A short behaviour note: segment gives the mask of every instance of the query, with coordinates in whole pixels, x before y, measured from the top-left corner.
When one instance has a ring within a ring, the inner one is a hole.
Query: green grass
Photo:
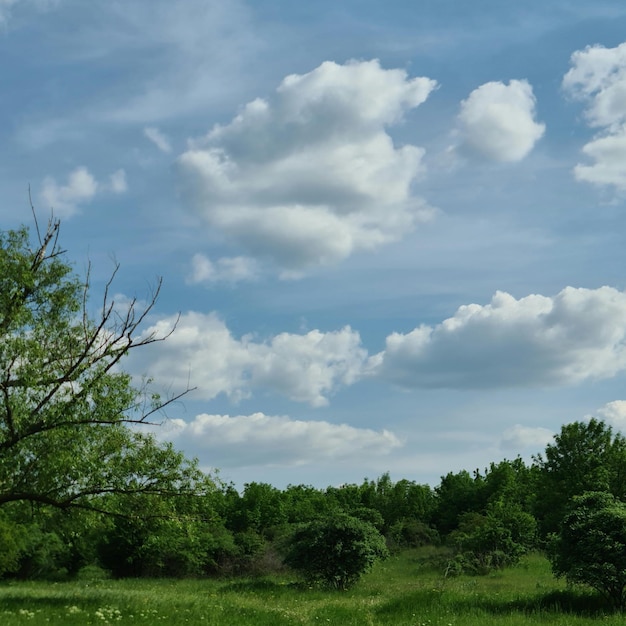
[[[28,624],[59,626],[83,626],[91,624],[145,624],[233,626],[336,625],[346,626],[391,625],[416,626],[509,626],[540,624],[575,626],[586,624],[624,625],[624,617],[603,612],[598,599],[592,594],[579,590],[569,590],[552,576],[547,562],[541,555],[529,555],[518,567],[482,577],[445,578],[424,565],[424,552],[406,552],[377,565],[355,588],[347,592],[333,592],[304,588],[291,578],[279,576],[251,579],[211,580],[109,580],[98,578],[59,583],[26,582],[0,584],[0,625],[5,626]]]

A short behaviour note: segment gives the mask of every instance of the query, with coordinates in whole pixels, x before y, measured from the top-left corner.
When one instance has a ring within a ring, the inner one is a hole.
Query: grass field
[[[59,583],[28,582],[0,584],[0,625],[42,624],[58,626],[82,626],[90,624],[205,624],[213,626],[351,625],[462,626],[512,626],[532,624],[549,624],[559,626],[576,626],[585,624],[624,625],[624,616],[603,613],[594,597],[580,590],[568,590],[552,577],[547,561],[540,555],[527,556],[518,567],[483,577],[463,577],[447,579],[422,565],[422,552],[406,552],[377,565],[355,588],[347,592],[332,592],[302,588],[290,577],[219,580],[114,580],[85,576],[81,580]]]

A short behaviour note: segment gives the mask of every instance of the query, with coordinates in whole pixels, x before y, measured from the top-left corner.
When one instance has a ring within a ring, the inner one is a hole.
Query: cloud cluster
[[[123,193],[127,191],[126,173],[122,168],[111,174],[107,183],[98,183],[86,167],[81,166],[73,170],[68,176],[66,185],[59,185],[55,179],[49,176],[43,179],[39,197],[45,208],[52,208],[57,216],[61,218],[67,218],[77,213],[81,204],[89,203],[99,192]]]
[[[211,261],[209,258],[202,254],[198,253],[192,257],[191,266],[191,270],[186,282],[191,284],[237,283],[243,281],[254,280],[258,274],[258,268],[255,260],[247,257],[222,257],[215,261]]]
[[[500,440],[500,447],[504,450],[511,450],[519,453],[524,450],[530,450],[535,453],[542,450],[553,440],[554,434],[551,430],[541,427],[528,427],[518,424],[504,431]]]
[[[595,417],[600,418],[618,430],[619,430],[626,434],[626,400],[617,400],[608,403],[599,409],[597,411]]]
[[[606,48],[600,45],[590,46],[583,50],[577,51],[571,57],[571,68],[563,79],[563,89],[573,97],[586,103],[585,115],[590,127],[600,129],[599,133],[583,147],[583,152],[594,162],[590,165],[578,164],[574,170],[575,177],[579,180],[601,185],[612,185],[621,190],[626,190],[626,42],[614,48]]]
[[[299,465],[349,459],[360,456],[368,457],[385,455],[402,446],[402,442],[392,433],[386,430],[378,431],[353,427],[345,424],[336,425],[325,421],[302,421],[283,416],[269,416],[262,413],[236,416],[199,414],[189,423],[179,419],[169,421],[163,435],[193,453],[211,462],[214,466],[225,467],[247,465],[277,465],[282,466]]]
[[[499,162],[513,162],[522,160],[532,149],[545,132],[545,125],[535,120],[535,106],[536,102],[531,85],[526,80],[512,80],[507,84],[500,82],[488,82],[475,89],[461,104],[461,110],[458,116],[462,139],[461,148],[476,153],[487,159]]]
[[[217,315],[188,312],[180,318],[175,332],[166,342],[155,344],[143,353],[145,361],[137,361],[138,356],[131,356],[130,371],[151,375],[178,390],[197,385],[199,398],[210,399],[222,393],[236,401],[263,389],[314,406],[325,406],[331,393],[365,378],[387,381],[405,388],[445,388],[470,389],[563,386],[613,376],[626,368],[626,294],[606,286],[595,290],[568,287],[553,297],[531,295],[518,299],[504,292],[497,292],[488,305],[473,304],[461,306],[454,315],[435,326],[422,325],[405,334],[395,332],[387,336],[385,349],[369,358],[358,333],[349,327],[332,332],[311,331],[303,334],[281,333],[259,341],[249,334],[237,339]],[[146,330],[145,334],[167,335],[177,318],[161,319]]]
[[[216,126],[201,140],[196,141],[177,159],[181,188],[191,206],[212,227],[223,231],[254,255],[269,258],[288,271],[338,261],[358,250],[371,249],[400,237],[420,221],[432,217],[433,210],[413,194],[411,188],[422,168],[423,149],[412,145],[396,146],[385,128],[401,122],[407,112],[423,103],[437,84],[428,78],[409,78],[403,70],[384,70],[377,61],[344,63],[326,62],[307,74],[286,76],[271,99],[250,101],[229,124]]]
[[[359,334],[348,327],[334,332],[325,333],[315,330],[302,334],[281,333],[263,341],[255,341],[251,335],[236,339],[224,323],[216,315],[191,312],[180,317],[175,331],[166,342],[153,344],[152,350],[143,350],[145,361],[130,360],[131,370],[149,374],[165,384],[170,383],[176,391],[191,386],[197,387],[197,395],[205,399],[211,399],[222,393],[236,400],[248,396],[253,388],[260,388],[284,395],[293,400],[323,407],[328,403],[328,396],[340,386],[353,384],[362,373],[367,354],[361,345]],[[176,322],[176,318],[165,318],[146,330],[144,336],[154,333],[159,336],[165,336]],[[137,354],[130,359],[141,358]]]
[[[461,306],[453,316],[436,326],[423,325],[406,334],[394,333],[387,337],[385,350],[371,359],[375,374],[406,388],[483,388],[549,386],[579,383],[587,379],[611,377],[626,367],[626,294],[608,287],[593,290],[568,287],[553,297],[530,295],[518,300],[506,293],[497,292],[489,305],[472,304]]]

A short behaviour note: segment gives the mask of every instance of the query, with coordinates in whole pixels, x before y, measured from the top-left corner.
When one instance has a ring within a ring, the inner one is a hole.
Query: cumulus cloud
[[[617,400],[608,403],[599,409],[597,411],[595,417],[600,418],[615,428],[623,432],[626,432],[626,401],[622,400]],[[589,418],[592,416],[586,416]]]
[[[589,47],[575,52],[571,58],[571,68],[563,78],[563,87],[566,93],[586,104],[585,116],[590,127],[600,129],[598,135],[583,147],[583,152],[594,162],[590,165],[578,164],[574,169],[575,177],[579,180],[601,185],[612,185],[621,190],[626,190],[626,42],[614,48],[608,48],[598,45]]]
[[[145,362],[138,362],[139,355],[131,356],[130,370],[147,374],[164,383],[170,382],[175,390],[181,390],[189,385],[197,387],[196,394],[205,399],[211,399],[222,393],[236,400],[250,395],[252,389],[258,388],[278,393],[296,401],[306,402],[316,407],[328,404],[328,396],[341,386],[353,384],[361,375],[368,353],[362,348],[359,334],[348,327],[332,332],[311,331],[305,334],[280,333],[264,341],[256,341],[249,335],[236,339],[222,320],[215,315],[190,312],[180,317],[175,331],[166,342],[153,344],[150,350],[143,350]],[[158,336],[165,336],[175,323],[177,318],[165,318],[146,330],[144,336],[154,333]]]
[[[548,443],[552,442],[554,434],[551,430],[541,427],[528,427],[517,424],[503,432],[500,442],[500,447],[504,450],[514,451],[518,453],[529,449],[532,451],[538,452],[544,449]]]
[[[536,143],[545,133],[545,125],[535,120],[535,106],[536,102],[531,85],[526,80],[512,80],[507,84],[500,82],[488,82],[475,89],[461,104],[461,110],[458,116],[462,140],[461,147],[477,153],[488,159],[500,162],[512,162],[521,160],[530,153]]]
[[[191,270],[186,282],[190,284],[210,284],[223,282],[232,283],[244,281],[253,280],[258,276],[258,268],[255,260],[247,257],[223,257],[214,262],[204,255],[199,253],[193,256],[191,263]]]
[[[408,388],[483,388],[561,385],[578,383],[585,380],[611,377],[626,367],[626,294],[609,287],[594,290],[568,287],[553,297],[531,295],[518,299],[504,292],[497,292],[488,305],[473,304],[461,306],[452,317],[435,326],[423,325],[406,334],[394,333],[387,337],[385,350],[371,358],[370,362],[376,375]]]
[[[377,431],[353,427],[345,424],[333,424],[326,421],[309,421],[295,420],[285,416],[269,416],[262,413],[236,416],[200,414],[190,422],[178,419],[167,422],[165,431],[158,435],[174,441],[185,449],[219,467],[259,465],[290,466],[349,459],[360,456],[382,456],[403,445],[400,439],[388,430]]]
[[[78,213],[80,205],[91,202],[97,193],[109,191],[116,193],[122,193],[127,190],[126,175],[123,169],[118,170],[110,176],[109,183],[99,184],[94,177],[86,167],[80,166],[73,170],[68,176],[66,185],[59,185],[55,178],[49,176],[44,178],[39,196],[42,203],[48,207],[52,208],[58,217],[66,218]]]
[[[43,203],[52,208],[59,217],[69,217],[77,212],[79,204],[90,202],[96,194],[98,185],[95,179],[86,167],[78,167],[68,175],[67,185],[59,185],[53,177],[46,177],[43,182],[40,197]]]
[[[165,153],[168,153],[172,151],[171,145],[168,139],[158,128],[154,127],[146,127],[143,132],[145,137],[151,141],[159,150]]]
[[[289,271],[336,262],[358,250],[371,249],[399,238],[419,222],[430,218],[434,211],[412,193],[412,186],[422,169],[423,149],[412,145],[396,146],[385,128],[401,122],[407,112],[423,103],[437,84],[426,77],[409,78],[404,70],[384,70],[376,60],[342,65],[327,61],[308,74],[287,76],[270,99],[250,101],[228,125],[216,125],[204,138],[190,143],[189,149],[177,159],[181,188],[190,205],[213,228],[221,229],[255,256],[267,257]]]

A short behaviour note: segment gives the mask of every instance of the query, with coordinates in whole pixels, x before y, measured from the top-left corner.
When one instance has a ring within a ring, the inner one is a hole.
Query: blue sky
[[[158,434],[239,486],[251,481],[324,486],[390,475],[435,485],[447,471],[482,469],[491,461],[539,453],[562,424],[594,415],[626,429],[626,8],[621,1],[425,2],[141,0],[0,0],[0,52],[3,58],[0,103],[0,222],[5,229],[32,223],[27,187],[43,221],[52,209],[62,221],[62,243],[80,274],[91,262],[95,302],[116,261],[122,265],[114,286],[117,301],[146,296],[160,275],[165,286],[143,332],[166,332],[180,313],[177,331],[166,341],[134,353],[124,365],[134,376],[151,375],[167,393],[195,386],[184,402],[172,405]]]

